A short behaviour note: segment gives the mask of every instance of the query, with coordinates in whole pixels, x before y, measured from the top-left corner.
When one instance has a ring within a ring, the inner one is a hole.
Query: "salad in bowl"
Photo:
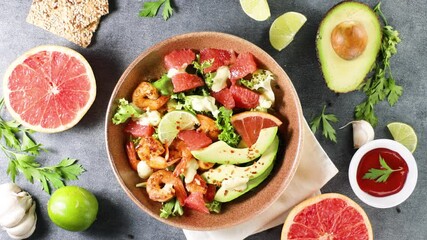
[[[154,65],[148,65],[143,71],[131,65],[133,71],[124,73],[133,78],[132,86],[126,86],[126,94],[121,94],[117,87],[110,101],[111,108],[107,121],[107,146],[115,173],[130,197],[151,215],[164,222],[188,229],[211,229],[239,223],[226,221],[221,225],[217,221],[235,211],[233,205],[245,205],[252,200],[256,200],[252,206],[261,206],[253,196],[261,192],[276,191],[274,195],[263,195],[268,205],[278,197],[288,183],[295,170],[300,142],[299,132],[287,132],[293,121],[283,117],[282,111],[292,105],[280,106],[277,111],[277,100],[282,104],[281,84],[276,74],[258,60],[253,52],[239,49],[210,46],[193,48],[176,44],[175,48],[149,54],[145,59],[153,57],[161,59]],[[280,182],[278,186],[272,179],[283,172]],[[112,138],[111,131],[121,131],[120,138]],[[209,223],[193,222],[203,218]],[[296,151],[288,156],[287,148]],[[123,86],[127,83],[121,79],[118,84]],[[263,209],[253,209],[256,214]],[[271,189],[270,182],[277,188]],[[290,158],[289,162],[285,162],[286,156]],[[110,149],[114,141],[114,150]],[[189,217],[194,220],[187,223]],[[296,144],[291,141],[296,137]]]

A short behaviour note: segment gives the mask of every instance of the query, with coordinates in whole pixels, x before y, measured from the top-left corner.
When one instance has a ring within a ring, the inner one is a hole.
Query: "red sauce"
[[[370,151],[365,154],[362,158],[359,164],[357,171],[357,181],[360,188],[365,192],[373,196],[379,197],[383,197],[391,195],[396,193],[400,191],[403,187],[407,177],[408,171],[408,166],[405,160],[396,152],[389,149],[383,148],[378,148]],[[379,159],[380,154],[391,169],[402,169],[391,173],[387,181],[383,182],[376,182],[376,180],[367,179],[363,179],[363,176],[372,168],[378,169],[382,169]]]

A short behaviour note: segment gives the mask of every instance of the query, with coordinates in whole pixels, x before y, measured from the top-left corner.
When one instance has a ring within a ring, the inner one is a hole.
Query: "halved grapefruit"
[[[94,75],[90,66],[84,57],[74,50],[61,46],[45,45],[31,49],[19,57],[8,67],[3,80],[3,94],[7,108],[11,115],[24,126],[35,131],[52,133],[66,130],[76,125],[88,110],[94,101],[96,94],[96,84]]]
[[[275,126],[279,126],[282,124],[281,120],[276,117],[275,116],[265,112],[249,111],[244,111],[246,112],[239,113],[231,117],[231,122],[233,126],[237,132],[242,138],[245,143],[248,147],[252,146],[257,140],[261,129]]]
[[[282,240],[291,239],[341,239],[364,240],[373,240],[373,235],[372,228],[369,219],[364,211],[359,205],[349,198],[343,195],[335,193],[329,193],[316,196],[302,202],[292,209],[287,218],[284,224],[281,238]]]

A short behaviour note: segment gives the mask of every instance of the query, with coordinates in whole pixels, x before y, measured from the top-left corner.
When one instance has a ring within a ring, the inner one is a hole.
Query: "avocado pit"
[[[349,21],[344,21],[335,26],[331,34],[331,43],[332,47],[338,56],[346,60],[352,60],[360,56],[364,51],[367,45],[368,39],[368,35],[363,25],[359,21],[347,20]]]

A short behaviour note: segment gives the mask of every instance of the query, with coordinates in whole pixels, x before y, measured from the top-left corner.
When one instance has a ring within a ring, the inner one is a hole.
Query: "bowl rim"
[[[360,200],[369,205],[376,208],[390,208],[398,205],[405,201],[411,195],[415,188],[418,176],[418,171],[417,164],[413,155],[405,146],[398,142],[390,139],[377,139],[372,141],[371,141],[359,148],[353,156],[350,163],[348,173],[350,184],[353,191]],[[403,188],[398,193],[383,197],[375,197],[361,190],[357,182],[357,169],[362,158],[367,152],[377,148],[386,148],[399,153],[406,162],[408,166],[408,174]]]
[[[251,216],[243,218],[239,221],[226,223],[220,226],[212,226],[203,228],[177,223],[176,222],[172,223],[167,219],[161,218],[157,215],[153,214],[147,207],[142,204],[126,185],[124,181],[120,176],[119,171],[114,163],[113,157],[109,150],[108,128],[111,123],[112,112],[119,89],[129,74],[136,65],[145,58],[153,51],[159,49],[159,47],[175,41],[184,39],[193,36],[219,36],[231,40],[245,43],[251,45],[255,49],[263,54],[265,58],[277,65],[280,72],[286,76],[288,76],[280,64],[264,50],[253,43],[240,37],[227,33],[211,31],[199,31],[197,32],[192,32],[175,35],[158,42],[143,51],[128,65],[116,84],[109,100],[106,113],[105,126],[105,144],[109,161],[115,176],[121,187],[134,203],[147,214],[151,216],[159,221],[174,227],[178,227],[183,229],[204,231],[222,229],[235,226],[241,224],[262,213],[272,205],[281,196],[288,186],[293,178],[299,165],[303,143],[303,113],[301,104],[296,90],[292,82],[289,77],[289,89],[293,92],[297,115],[296,115],[298,127],[297,140],[295,155],[288,177],[283,182],[275,195],[269,198],[269,202],[264,205],[263,208],[253,209]]]

